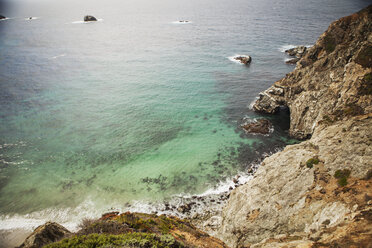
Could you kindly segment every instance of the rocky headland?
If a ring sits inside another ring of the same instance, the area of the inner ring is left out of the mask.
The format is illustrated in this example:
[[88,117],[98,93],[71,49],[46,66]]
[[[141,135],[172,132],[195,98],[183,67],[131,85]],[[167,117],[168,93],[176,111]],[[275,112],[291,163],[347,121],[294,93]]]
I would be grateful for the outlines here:
[[[297,68],[261,94],[253,107],[255,111],[267,114],[275,114],[285,108],[290,111],[290,136],[303,140],[300,144],[290,145],[263,160],[252,178],[242,185],[238,176],[234,180],[236,188],[215,198],[205,198],[191,197],[189,201],[177,207],[166,203],[163,210],[180,214],[185,220],[167,215],[134,213],[109,213],[96,220],[83,220],[78,232],[72,233],[56,223],[48,223],[39,227],[26,240],[21,247],[61,247],[240,247],[371,247],[372,240],[372,75],[372,5],[361,11],[332,23],[327,30],[312,47],[305,50],[297,62]],[[266,133],[270,128],[270,124],[261,119],[262,123],[256,122],[245,128],[256,133]],[[196,201],[205,202],[205,213],[201,214],[194,211],[198,204]],[[212,210],[216,205],[225,203],[225,207]]]
[[222,214],[222,222],[217,235],[231,247],[371,247],[372,241],[372,145],[372,32],[372,5],[361,11],[332,23],[327,30],[297,63],[297,68],[265,91],[261,93],[253,108],[258,112],[274,114],[284,107],[290,110],[290,135],[299,139],[306,140],[299,144],[287,146],[284,150],[269,157],[263,161],[252,179],[244,185],[233,190]]

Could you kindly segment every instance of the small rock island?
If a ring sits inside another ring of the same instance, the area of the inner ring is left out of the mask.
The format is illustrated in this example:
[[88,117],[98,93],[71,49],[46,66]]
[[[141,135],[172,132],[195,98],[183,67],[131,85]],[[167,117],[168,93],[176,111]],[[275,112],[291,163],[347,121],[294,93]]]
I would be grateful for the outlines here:
[[233,58],[238,61],[239,61],[243,64],[248,65],[250,64],[252,60],[251,56],[245,55],[240,55],[242,56],[237,56]]
[[97,19],[93,16],[89,15],[85,15],[87,16],[84,16],[84,22],[88,22],[97,21]]

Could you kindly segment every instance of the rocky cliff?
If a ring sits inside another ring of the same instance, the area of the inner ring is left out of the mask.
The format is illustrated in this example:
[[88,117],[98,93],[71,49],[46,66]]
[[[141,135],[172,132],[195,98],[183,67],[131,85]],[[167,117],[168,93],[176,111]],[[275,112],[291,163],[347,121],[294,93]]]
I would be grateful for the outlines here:
[[260,94],[259,99],[253,107],[257,112],[272,113],[278,112],[280,106],[285,106],[289,108],[291,116],[290,134],[296,138],[303,139],[310,137],[320,121],[333,121],[345,119],[352,115],[370,113],[372,109],[370,98],[372,89],[371,80],[372,52],[372,38],[371,31],[372,27],[371,16],[372,7],[369,7],[357,13],[339,20],[331,24],[328,29],[318,40],[315,45],[308,50],[306,54],[297,64],[297,68],[282,79],[276,82],[268,89]]
[[290,109],[290,134],[294,137],[308,140],[296,145],[287,146],[284,150],[265,159],[252,180],[232,192],[229,200],[223,211],[223,220],[217,236],[232,247],[371,247],[372,241],[372,169],[372,54],[372,5],[361,11],[332,23],[327,30],[297,63],[296,69],[261,94],[254,106],[255,111],[273,114],[280,110],[281,105]]

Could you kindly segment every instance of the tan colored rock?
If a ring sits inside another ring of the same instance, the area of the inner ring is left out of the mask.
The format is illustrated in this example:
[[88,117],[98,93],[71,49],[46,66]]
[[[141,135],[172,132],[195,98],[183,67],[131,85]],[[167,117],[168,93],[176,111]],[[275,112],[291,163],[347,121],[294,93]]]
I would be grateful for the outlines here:
[[[308,234],[321,230],[328,221],[327,227],[332,227],[340,224],[353,213],[354,204],[362,206],[367,204],[363,198],[366,193],[372,196],[372,188],[361,186],[355,180],[356,186],[360,187],[360,191],[350,191],[350,196],[343,192],[344,188],[339,186],[333,176],[336,170],[347,168],[351,170],[351,176],[357,180],[362,180],[371,168],[372,162],[372,134],[371,130],[372,122],[372,115],[357,117],[344,122],[340,121],[331,126],[323,126],[316,131],[311,139],[300,144],[287,146],[284,150],[265,159],[252,180],[232,191],[230,198],[223,211],[223,219],[218,235],[225,242],[232,247],[239,247],[260,242],[264,239],[273,237],[280,234],[290,234],[296,232],[302,232]],[[307,168],[306,162],[310,159],[318,156],[320,162],[311,168]],[[371,182],[367,181],[372,186]]]

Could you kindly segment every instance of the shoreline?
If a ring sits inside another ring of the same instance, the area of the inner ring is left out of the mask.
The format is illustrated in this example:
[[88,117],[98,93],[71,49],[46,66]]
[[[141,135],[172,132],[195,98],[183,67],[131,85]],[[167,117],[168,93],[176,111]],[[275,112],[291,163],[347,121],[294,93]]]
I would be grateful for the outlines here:
[[[280,148],[276,148],[271,152],[263,152],[260,158],[249,164],[248,169],[222,182],[200,194],[190,195],[175,195],[168,197],[171,199],[153,203],[140,201],[136,201],[121,208],[108,208],[103,211],[96,211],[93,215],[81,216],[76,220],[63,221],[57,220],[69,216],[74,216],[73,212],[79,209],[81,210],[83,204],[75,208],[59,209],[59,210],[52,208],[22,215],[5,216],[0,221],[4,224],[0,230],[0,243],[5,245],[0,247],[6,247],[20,245],[25,239],[29,235],[33,232],[35,228],[44,224],[49,221],[54,221],[60,224],[72,232],[79,231],[79,224],[85,219],[97,219],[106,213],[111,212],[118,212],[123,213],[127,212],[153,214],[171,216],[187,220],[198,228],[213,236],[216,232],[220,224],[222,210],[229,198],[231,192],[238,187],[242,186],[247,182],[252,179],[255,172],[263,160],[275,153],[281,151],[284,147]],[[50,217],[41,217],[44,212],[56,212]],[[90,209],[94,209],[93,204]],[[84,211],[89,212],[89,208]]]

